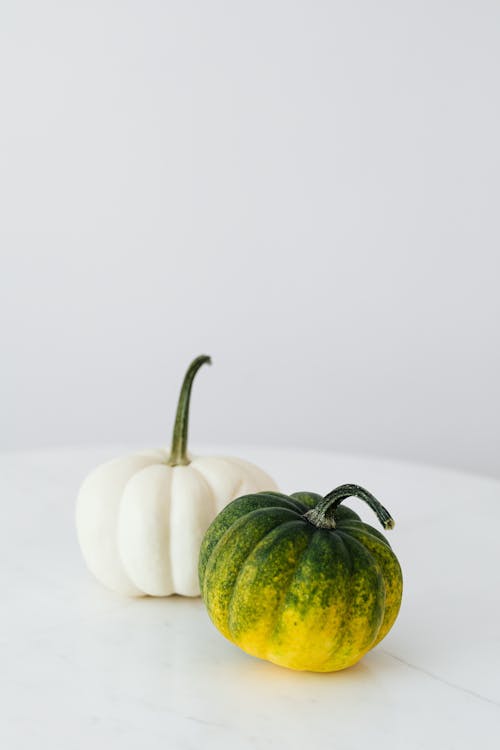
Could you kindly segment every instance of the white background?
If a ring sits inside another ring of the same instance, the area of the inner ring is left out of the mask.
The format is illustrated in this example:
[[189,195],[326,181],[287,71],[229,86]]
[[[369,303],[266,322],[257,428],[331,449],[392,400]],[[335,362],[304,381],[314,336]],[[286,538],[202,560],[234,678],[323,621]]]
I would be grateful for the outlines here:
[[2,357],[1,447],[10,448],[113,442],[168,443],[179,384],[190,358],[205,351],[213,356],[214,366],[200,371],[194,392],[191,434],[195,442],[272,444],[343,450],[427,461],[500,475],[499,229],[500,169],[500,6],[498,2],[433,2],[201,1],[70,2],[3,0],[0,13],[0,214]]

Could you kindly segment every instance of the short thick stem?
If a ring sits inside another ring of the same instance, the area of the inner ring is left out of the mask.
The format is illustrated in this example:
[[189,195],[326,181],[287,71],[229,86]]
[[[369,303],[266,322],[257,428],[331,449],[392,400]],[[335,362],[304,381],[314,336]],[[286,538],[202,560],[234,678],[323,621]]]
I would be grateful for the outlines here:
[[172,439],[170,454],[168,464],[173,466],[190,464],[187,452],[188,429],[190,400],[193,381],[196,374],[202,365],[206,363],[211,365],[211,358],[206,355],[201,355],[194,360],[189,367],[186,374],[181,388],[176,415]]
[[390,529],[394,527],[395,523],[387,509],[369,492],[365,489],[355,484],[346,484],[336,488],[329,493],[313,508],[303,515],[306,519],[319,528],[332,529],[336,527],[335,511],[342,501],[350,497],[357,497],[365,501],[374,512],[384,529]]

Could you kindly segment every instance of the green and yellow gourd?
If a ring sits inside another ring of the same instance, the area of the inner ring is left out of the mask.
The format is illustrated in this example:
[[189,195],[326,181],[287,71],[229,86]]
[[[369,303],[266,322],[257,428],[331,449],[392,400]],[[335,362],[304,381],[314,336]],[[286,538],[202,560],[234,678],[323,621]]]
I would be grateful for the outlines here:
[[377,530],[362,521],[354,511],[339,504],[347,498],[355,496],[365,501],[375,513],[385,529],[393,528],[394,522],[387,510],[366,489],[347,483],[323,497],[314,493],[299,492],[288,496],[275,492],[262,492],[241,497],[231,502],[215,519],[206,532],[200,551],[199,570],[200,589],[210,617],[224,636],[250,654],[291,669],[323,672],[336,671],[352,666],[385,637],[395,621],[400,607],[402,592],[402,574],[398,561],[385,537]]

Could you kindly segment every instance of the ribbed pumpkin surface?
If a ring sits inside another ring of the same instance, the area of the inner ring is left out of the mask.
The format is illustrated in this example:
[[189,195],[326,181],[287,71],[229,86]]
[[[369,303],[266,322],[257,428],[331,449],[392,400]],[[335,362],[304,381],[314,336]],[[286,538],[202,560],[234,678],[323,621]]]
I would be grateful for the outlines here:
[[325,672],[339,670],[353,665],[385,636],[394,622],[400,606],[402,591],[402,578],[400,566],[385,537],[378,531],[362,521],[356,513],[344,506],[335,509],[335,528],[318,528],[303,515],[323,499],[314,493],[299,493],[289,496],[270,491],[237,498],[222,511],[208,529],[201,548],[199,567],[201,593],[211,619],[224,636],[250,654],[293,669]]

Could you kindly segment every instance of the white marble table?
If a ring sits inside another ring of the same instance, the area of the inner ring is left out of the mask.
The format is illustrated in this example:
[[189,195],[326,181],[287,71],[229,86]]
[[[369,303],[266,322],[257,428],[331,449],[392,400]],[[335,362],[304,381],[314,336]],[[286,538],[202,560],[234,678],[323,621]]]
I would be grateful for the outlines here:
[[[434,468],[316,452],[250,448],[218,449],[256,461],[273,474],[284,491],[307,489],[325,493],[341,482],[356,482],[373,491],[392,512],[397,522],[390,538],[406,575],[402,611],[390,635],[354,669],[326,675],[292,672],[248,656],[221,637],[209,621],[200,599],[123,599],[102,588],[85,569],[76,542],[73,519],[75,496],[81,479],[97,463],[120,454],[124,448],[109,448],[1,455],[0,459],[2,518],[0,526],[2,611],[1,615],[0,746],[6,750],[88,750],[266,748],[434,748],[500,748],[500,482]],[[369,510],[354,500],[352,506],[373,523]]]

